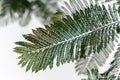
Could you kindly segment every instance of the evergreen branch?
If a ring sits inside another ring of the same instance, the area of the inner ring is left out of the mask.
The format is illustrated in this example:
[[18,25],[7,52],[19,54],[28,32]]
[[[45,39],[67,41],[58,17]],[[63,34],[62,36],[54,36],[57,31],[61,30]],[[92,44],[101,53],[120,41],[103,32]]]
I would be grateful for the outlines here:
[[[20,46],[18,47],[17,47],[13,50],[21,54],[19,58],[20,59],[19,64],[23,65],[22,66],[22,67],[26,65],[26,71],[32,69],[32,71],[37,72],[40,70],[45,69],[49,66],[51,69],[53,66],[54,60],[56,57],[56,65],[58,66],[67,62],[69,63],[70,61],[79,60],[82,58],[84,58],[92,53],[98,53],[103,49],[107,47],[107,45],[109,42],[114,40],[116,35],[116,31],[119,26],[119,18],[116,11],[113,10],[114,7],[107,10],[104,5],[101,8],[99,5],[95,5],[91,4],[88,8],[84,7],[84,10],[82,10],[76,9],[76,11],[71,13],[73,14],[71,16],[67,15],[63,18],[52,23],[52,24],[49,25],[51,26],[45,25],[45,29],[39,28],[38,27],[35,31],[34,29],[32,34],[23,35],[23,37],[29,42],[25,42],[21,41],[15,43]],[[74,6],[73,9],[75,9],[76,8]],[[87,6],[87,2],[85,2],[86,4]]]
[[35,52],[44,51],[46,49],[51,48],[58,45],[62,44],[67,43],[76,39],[81,38],[93,33],[98,31],[106,27],[110,27],[110,25],[113,25],[119,23],[120,21],[115,21],[117,22],[112,22],[104,26],[100,27],[99,27],[96,29],[92,31],[86,32],[81,35],[81,34],[77,36],[71,38],[67,40],[56,43],[53,44],[45,47],[43,47],[35,51]]

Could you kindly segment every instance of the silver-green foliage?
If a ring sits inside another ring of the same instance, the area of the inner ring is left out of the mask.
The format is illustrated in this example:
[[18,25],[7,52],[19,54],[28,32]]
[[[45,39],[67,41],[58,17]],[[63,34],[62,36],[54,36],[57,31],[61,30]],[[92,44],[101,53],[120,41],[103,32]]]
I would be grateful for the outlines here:
[[[108,11],[104,5],[100,6],[95,4],[95,5],[91,3],[87,8],[83,6],[82,11],[79,5],[77,7],[73,7],[70,9],[69,5],[68,8],[69,10],[73,9],[76,11],[72,12],[72,15],[67,15],[63,18],[59,20],[54,22],[48,26],[49,25],[45,25],[45,29],[41,28],[36,28],[38,29],[33,30],[33,33],[24,35],[22,36],[27,40],[26,42],[22,41],[16,42],[17,45],[20,45],[14,49],[15,52],[20,53],[20,55],[18,59],[20,59],[19,64],[23,65],[22,66],[22,67],[26,66],[26,71],[30,70],[30,69],[34,72],[38,72],[39,70],[43,70],[47,68],[49,66],[51,69],[53,66],[54,60],[56,60],[56,65],[58,66],[67,62],[68,63],[71,61],[77,61],[81,59],[81,58],[85,58],[89,56],[92,53],[96,55],[95,53],[98,53],[105,48],[106,48],[108,43],[112,42],[115,38],[116,34],[116,30],[119,31],[118,29],[120,21],[116,11],[113,10],[114,6],[113,8],[110,7]],[[80,0],[76,0],[75,4],[78,1],[80,2]],[[74,4],[70,4],[73,6],[76,5]],[[85,2],[85,5],[89,5]],[[85,0],[84,1],[88,1],[86,0]]]
[[104,63],[105,65],[105,62],[109,55],[112,51],[113,49],[114,51],[113,45],[114,47],[114,43],[111,43],[109,44],[108,45],[105,49],[101,49],[103,50],[99,52],[101,53],[91,53],[90,56],[89,56],[85,58],[83,58],[77,61],[76,63],[76,67],[75,68],[79,75],[80,74],[87,74],[89,70],[90,71],[93,69],[98,69],[101,65],[102,67]]
[[106,76],[107,80],[120,80],[120,45],[119,43],[116,53],[115,51],[114,59],[111,63],[111,67],[102,75]]
[[120,45],[119,43],[116,53],[115,51],[114,59],[111,63],[111,67],[106,71],[103,73],[98,73],[100,72],[96,69],[93,69],[89,70],[91,71],[87,70],[88,77],[87,80],[120,80]]

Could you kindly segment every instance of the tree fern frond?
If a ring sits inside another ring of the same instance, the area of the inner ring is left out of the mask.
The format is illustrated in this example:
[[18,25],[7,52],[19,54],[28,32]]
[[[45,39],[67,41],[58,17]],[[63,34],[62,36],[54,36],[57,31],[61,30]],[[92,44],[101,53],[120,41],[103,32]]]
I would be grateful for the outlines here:
[[[35,31],[34,29],[32,34],[28,34],[23,36],[28,42],[17,42],[16,44],[21,46],[15,48],[15,51],[21,54],[20,58],[19,56],[20,61],[19,64],[20,64],[27,67],[26,69],[27,71],[31,69],[33,70],[31,71],[37,72],[40,70],[45,69],[49,66],[51,68],[53,67],[54,59],[56,59],[56,65],[58,66],[67,62],[69,63],[71,61],[78,60],[84,57],[84,58],[92,53],[99,53],[102,49],[107,47],[107,45],[109,42],[114,40],[116,35],[116,29],[118,26],[118,25],[120,22],[117,16],[115,11],[111,9],[108,11],[105,7],[104,5],[101,7],[97,5],[92,5],[88,8],[83,9],[85,10],[74,11],[76,12],[72,13],[72,17],[68,15],[67,14],[65,18],[62,18],[62,19],[52,23],[50,26],[46,25],[45,28],[47,29],[37,28]],[[109,12],[111,11],[112,13],[110,14]]]

